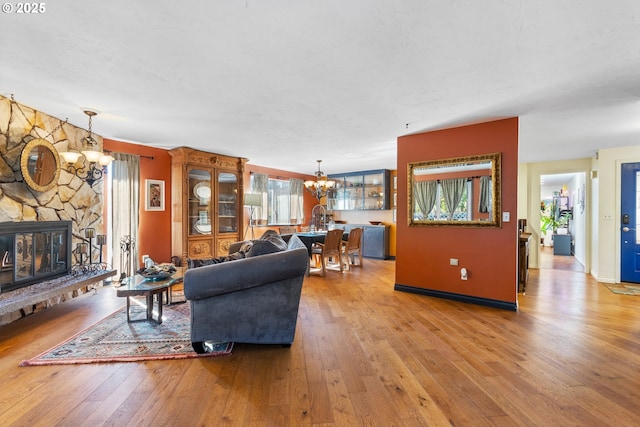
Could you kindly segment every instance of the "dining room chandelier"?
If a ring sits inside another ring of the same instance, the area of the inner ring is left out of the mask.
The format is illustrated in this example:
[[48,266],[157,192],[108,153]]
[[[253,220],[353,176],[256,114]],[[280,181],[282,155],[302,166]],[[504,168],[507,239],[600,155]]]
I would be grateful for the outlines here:
[[315,173],[316,177],[315,181],[311,180],[305,181],[304,185],[307,190],[312,193],[313,196],[317,198],[318,202],[327,194],[327,191],[335,186],[335,181],[329,180],[327,178],[321,170],[320,167],[322,160],[316,160],[318,164],[318,169]]
[[[97,181],[101,179],[106,170],[108,165],[113,161],[113,157],[97,150],[98,142],[94,137],[92,131],[92,118],[99,113],[96,111],[87,109],[83,111],[88,117],[88,136],[82,139],[82,144],[85,149],[80,152],[70,151],[59,153],[66,163],[66,170],[79,178],[85,181],[91,186]],[[85,157],[85,161],[79,167],[77,164],[81,157]]]

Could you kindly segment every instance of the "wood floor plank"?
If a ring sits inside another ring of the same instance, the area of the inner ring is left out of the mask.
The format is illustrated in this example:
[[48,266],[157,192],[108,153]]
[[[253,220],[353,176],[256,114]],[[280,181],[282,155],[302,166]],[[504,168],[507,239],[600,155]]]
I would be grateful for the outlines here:
[[519,294],[517,313],[395,291],[395,262],[366,259],[364,268],[305,278],[295,341],[291,348],[237,344],[229,357],[90,365],[18,367],[19,363],[55,345],[110,314],[123,304],[110,288],[104,288],[0,328],[0,410],[3,426],[67,426],[71,425],[112,426],[306,426],[310,427],[375,426],[536,426],[540,425],[637,426],[640,412],[640,297],[616,294],[572,266],[573,256],[543,263],[561,267],[531,270],[526,294]]

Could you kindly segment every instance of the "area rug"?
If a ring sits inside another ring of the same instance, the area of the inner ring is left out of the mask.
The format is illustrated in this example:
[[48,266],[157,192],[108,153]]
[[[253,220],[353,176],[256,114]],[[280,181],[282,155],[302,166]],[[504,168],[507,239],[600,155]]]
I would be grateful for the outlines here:
[[640,295],[640,285],[622,284],[621,283],[617,284],[609,284],[605,283],[604,285],[612,292],[617,294],[628,295]]
[[[195,353],[190,343],[190,307],[188,302],[163,306],[163,324],[145,320],[132,322],[127,322],[126,309],[121,309],[104,319],[49,350],[31,359],[23,361],[19,366],[28,366],[119,362],[194,358],[227,355],[232,351],[233,343],[218,343],[212,352],[201,354]],[[136,307],[132,303],[132,318],[146,315],[143,307]]]

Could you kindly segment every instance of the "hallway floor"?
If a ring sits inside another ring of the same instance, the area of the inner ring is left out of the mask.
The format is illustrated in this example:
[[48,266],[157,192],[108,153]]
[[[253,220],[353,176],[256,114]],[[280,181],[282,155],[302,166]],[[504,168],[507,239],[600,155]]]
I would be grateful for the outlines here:
[[540,251],[539,269],[551,269],[558,270],[577,271],[584,272],[584,266],[573,256],[553,255],[553,247],[543,246]]

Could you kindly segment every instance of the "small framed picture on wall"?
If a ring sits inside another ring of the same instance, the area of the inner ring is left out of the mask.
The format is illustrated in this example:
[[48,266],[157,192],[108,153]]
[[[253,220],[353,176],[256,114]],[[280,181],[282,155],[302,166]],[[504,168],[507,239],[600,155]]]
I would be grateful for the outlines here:
[[145,200],[146,200],[145,207],[146,211],[165,211],[165,182],[161,180],[146,179],[145,182],[146,195]]

